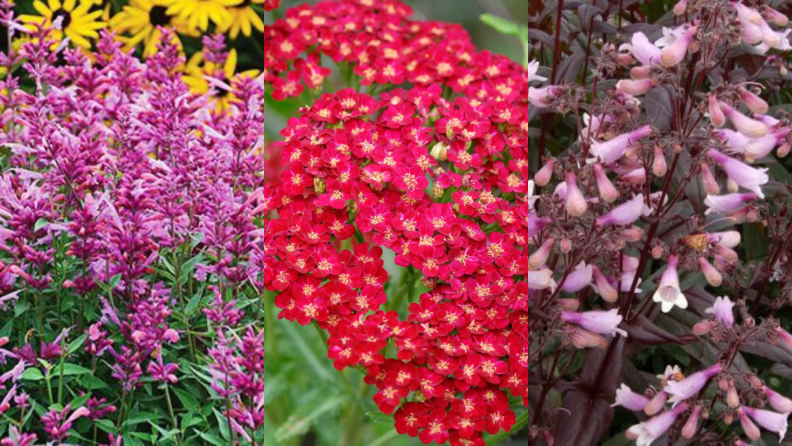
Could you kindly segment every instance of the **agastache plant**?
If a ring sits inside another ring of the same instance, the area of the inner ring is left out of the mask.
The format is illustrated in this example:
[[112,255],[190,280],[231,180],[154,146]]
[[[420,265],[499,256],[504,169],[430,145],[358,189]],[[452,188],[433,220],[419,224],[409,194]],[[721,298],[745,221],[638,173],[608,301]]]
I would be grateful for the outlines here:
[[532,416],[528,445],[595,445],[620,436],[640,446],[664,444],[747,444],[763,438],[768,444],[786,444],[789,390],[769,367],[792,366],[787,308],[792,294],[790,193],[787,156],[790,150],[790,116],[781,105],[790,79],[785,60],[790,49],[787,4],[762,1],[684,0],[677,2],[592,2],[575,11],[560,3],[529,2],[534,15],[528,25],[534,37],[528,67],[528,196],[514,196],[527,220],[528,404]]

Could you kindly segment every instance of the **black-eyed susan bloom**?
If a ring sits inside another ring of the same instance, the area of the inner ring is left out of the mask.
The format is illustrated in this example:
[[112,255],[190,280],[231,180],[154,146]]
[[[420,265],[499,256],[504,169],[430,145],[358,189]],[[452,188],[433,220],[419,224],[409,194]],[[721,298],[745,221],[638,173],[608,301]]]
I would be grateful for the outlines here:
[[105,22],[101,20],[102,11],[90,10],[95,3],[91,0],[63,0],[51,0],[43,1],[37,0],[32,3],[34,8],[39,15],[32,15],[24,14],[19,17],[22,22],[31,25],[43,24],[50,27],[56,20],[61,19],[60,29],[53,30],[52,37],[62,41],[64,34],[76,45],[88,50],[91,46],[91,40],[99,37],[98,31],[106,26]]
[[196,28],[202,31],[207,31],[210,22],[214,23],[217,27],[224,27],[231,20],[232,16],[228,9],[230,7],[242,4],[243,0],[177,0],[168,8],[167,12],[177,16],[185,21],[190,28]]
[[249,37],[254,28],[263,34],[264,28],[263,18],[259,14],[252,6],[254,4],[263,4],[266,0],[244,0],[239,5],[233,6],[228,9],[231,15],[230,19],[225,26],[220,28],[222,32],[227,32],[232,39],[236,39],[240,32],[245,36]]
[[162,34],[158,27],[174,27],[177,33],[183,35],[196,35],[195,29],[188,26],[184,21],[174,14],[167,11],[177,0],[131,0],[121,11],[110,19],[110,24],[113,29],[120,34],[129,34],[119,39],[125,43],[126,48],[132,48],[139,44],[144,44],[144,55],[149,56],[156,52],[156,48],[161,39]]
[[[255,77],[259,74],[259,70],[249,70],[236,73],[237,59],[237,51],[233,48],[221,68],[216,64],[203,61],[201,53],[194,54],[184,69],[183,80],[194,94],[201,95],[211,93],[214,86],[214,91],[211,97],[218,111],[222,112],[228,109],[230,101],[234,98],[233,94],[226,88],[231,80],[243,76]],[[208,78],[213,78],[217,82],[210,82]]]

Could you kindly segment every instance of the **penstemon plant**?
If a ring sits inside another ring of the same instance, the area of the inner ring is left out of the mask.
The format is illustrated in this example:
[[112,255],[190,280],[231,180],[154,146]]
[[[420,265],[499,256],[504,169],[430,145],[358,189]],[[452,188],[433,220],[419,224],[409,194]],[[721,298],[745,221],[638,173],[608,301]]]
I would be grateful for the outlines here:
[[529,2],[534,17],[529,24],[528,105],[527,227],[529,344],[528,371],[529,445],[662,444],[720,445],[786,444],[792,356],[788,306],[792,297],[792,223],[789,206],[792,189],[787,158],[791,148],[788,75],[785,58],[790,49],[789,5],[771,1],[683,0],[677,2],[653,1]]
[[[493,444],[528,425],[528,257],[529,205],[524,199],[527,194],[529,66],[486,51],[477,51],[461,25],[411,20],[412,8],[399,1],[346,0],[321,2],[285,10],[284,17],[265,27],[265,97],[273,108],[296,97],[303,105],[265,152],[281,160],[277,178],[262,192],[268,217],[261,260],[264,285],[274,298],[278,318],[316,327],[324,341],[325,354],[338,371],[354,368],[365,376],[361,396],[374,387],[373,403],[395,432],[429,443],[471,446]],[[523,39],[527,53],[527,27],[489,17],[484,19],[498,29]],[[353,444],[359,410],[353,401],[346,416],[347,425],[338,444]],[[328,79],[335,69],[344,85],[335,90]]]

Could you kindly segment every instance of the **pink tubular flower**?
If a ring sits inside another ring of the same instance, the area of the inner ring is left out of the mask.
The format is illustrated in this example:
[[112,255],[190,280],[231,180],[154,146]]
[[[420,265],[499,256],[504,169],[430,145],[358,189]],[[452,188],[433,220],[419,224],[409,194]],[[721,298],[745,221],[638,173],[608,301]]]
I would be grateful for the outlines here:
[[610,334],[612,335],[619,334],[626,337],[627,333],[618,327],[622,320],[622,316],[618,314],[618,309],[612,309],[608,311],[591,311],[579,313],[569,312],[562,312],[561,319],[569,323],[573,323],[582,327],[592,332],[600,334]]
[[676,404],[695,396],[706,386],[710,378],[720,373],[723,369],[722,364],[716,364],[704,370],[694,373],[680,381],[669,381],[663,390],[671,396],[669,402]]
[[681,431],[682,436],[687,439],[691,439],[695,434],[698,429],[698,422],[701,411],[701,406],[695,405],[692,410],[690,415],[688,419],[685,423]]
[[768,126],[757,120],[751,119],[729,105],[721,101],[719,104],[724,113],[738,131],[752,138],[760,138],[764,136],[768,133]]
[[733,307],[736,305],[726,296],[716,298],[716,299],[712,307],[705,310],[705,313],[709,314],[713,314],[715,320],[729,327],[733,327],[735,320],[734,322]]
[[690,43],[697,32],[697,27],[694,26],[687,30],[683,35],[679,37],[672,43],[661,51],[660,60],[661,64],[666,67],[672,67],[677,65],[684,60]]
[[585,288],[591,284],[593,271],[593,265],[587,265],[582,261],[566,278],[561,286],[562,291],[570,293],[575,293]]
[[779,441],[783,440],[785,436],[787,428],[787,418],[790,413],[784,413],[782,414],[767,410],[751,408],[746,406],[741,406],[740,409],[754,420],[758,425],[767,430],[779,434]]
[[643,215],[648,215],[650,210],[645,203],[645,198],[643,194],[639,194],[632,199],[616,207],[606,214],[596,220],[598,226],[617,225],[630,225]]
[[545,108],[552,102],[559,93],[560,90],[555,86],[548,86],[539,88],[529,87],[528,92],[528,102],[538,108]]
[[720,164],[722,168],[732,180],[736,182],[738,185],[755,193],[758,198],[762,199],[765,197],[760,187],[769,181],[769,177],[766,172],[768,168],[759,169],[751,167],[741,162],[727,156],[715,150],[708,150],[707,156]]
[[636,80],[628,79],[619,80],[616,86],[616,90],[621,93],[627,94],[631,96],[640,96],[645,94],[655,86],[655,82],[651,78],[639,79]]
[[649,401],[649,399],[642,395],[634,392],[625,384],[622,383],[620,388],[616,390],[616,394],[615,403],[611,405],[611,407],[622,406],[631,411],[643,411],[644,408]]
[[763,391],[770,405],[775,411],[788,414],[788,413],[792,412],[792,400],[791,400],[776,392],[764,385]]
[[676,406],[670,410],[641,423],[633,426],[628,429],[626,433],[627,438],[636,440],[638,446],[649,446],[658,438],[667,432],[676,421],[679,415],[686,411],[688,406],[685,402]]
[[627,150],[629,148],[639,140],[651,134],[653,129],[650,125],[646,125],[631,132],[619,135],[608,141],[599,143],[595,142],[590,149],[590,153],[600,161],[607,165],[612,164],[622,158]]
[[678,259],[676,255],[672,255],[668,257],[667,267],[662,276],[659,285],[652,298],[654,302],[661,303],[661,308],[662,312],[669,312],[675,305],[683,309],[687,308],[688,304],[686,299],[680,288],[677,269]]
[[742,208],[746,203],[754,200],[757,198],[757,194],[753,193],[717,195],[707,195],[704,202],[707,207],[706,214],[714,213],[728,213]]
[[630,44],[624,44],[619,48],[622,50],[629,50],[633,57],[643,65],[648,66],[659,64],[660,60],[661,50],[649,41],[646,35],[642,32],[637,32],[632,35]]

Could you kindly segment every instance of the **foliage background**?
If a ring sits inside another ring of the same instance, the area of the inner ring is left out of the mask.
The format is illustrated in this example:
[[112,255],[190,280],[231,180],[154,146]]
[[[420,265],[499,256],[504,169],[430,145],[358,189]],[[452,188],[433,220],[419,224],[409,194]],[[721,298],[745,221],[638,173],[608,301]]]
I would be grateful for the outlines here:
[[[268,304],[266,317],[271,317],[274,328],[267,336],[265,371],[265,411],[268,418],[265,427],[265,445],[291,446],[329,445],[348,446],[415,446],[423,444],[417,439],[395,435],[392,418],[381,415],[371,398],[375,389],[364,384],[362,373],[351,368],[339,373],[326,356],[327,349],[320,335],[312,325],[303,326],[283,320],[275,320],[278,309],[272,306],[272,297],[264,299]],[[527,0],[405,0],[414,8],[414,19],[460,23],[470,34],[473,42],[478,49],[506,55],[517,62],[522,62],[523,50],[519,39],[501,35],[480,21],[480,14],[489,13],[523,24],[528,22]],[[301,97],[275,102],[265,95],[265,138],[268,143],[276,140],[287,119],[295,114],[298,108],[314,99],[308,90]],[[393,265],[393,252],[385,249],[385,266],[391,276],[385,290],[391,297],[401,281],[403,268]],[[283,0],[279,9],[264,14],[265,25],[271,24],[289,8],[305,3],[314,4],[316,0]],[[504,446],[525,445],[528,438],[528,426],[509,440],[498,444]],[[343,431],[350,426],[357,433],[354,438],[344,438]],[[405,302],[399,314],[405,319],[407,306]],[[323,66],[334,67],[333,61],[323,60]],[[333,86],[334,73],[328,81]]]

